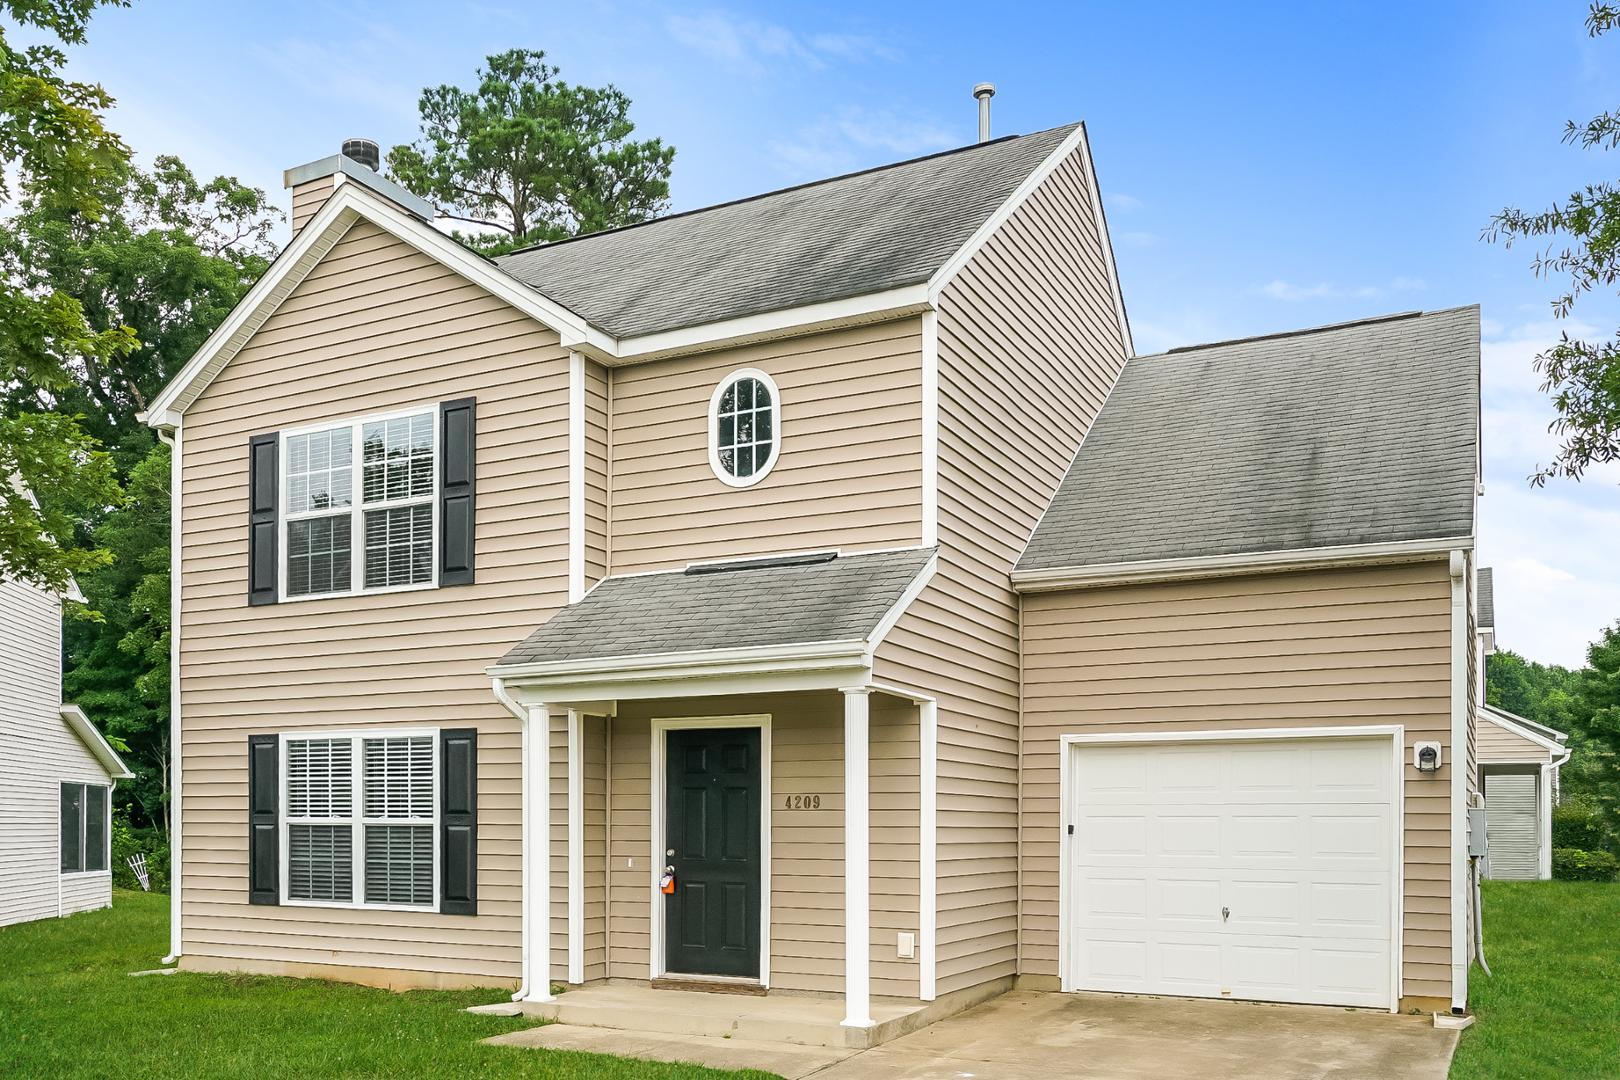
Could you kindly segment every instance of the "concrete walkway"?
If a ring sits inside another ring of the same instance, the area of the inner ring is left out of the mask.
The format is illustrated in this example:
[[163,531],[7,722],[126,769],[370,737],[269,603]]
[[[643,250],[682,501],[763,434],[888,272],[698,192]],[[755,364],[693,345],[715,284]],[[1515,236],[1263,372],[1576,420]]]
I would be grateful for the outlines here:
[[865,1051],[685,1035],[651,1035],[559,1025],[516,1032],[490,1040],[497,1043],[602,1052],[654,1060],[681,1061],[733,1069],[752,1067],[793,1080],[1047,1080],[1059,1076],[1106,1080],[1296,1080],[1300,1078],[1378,1078],[1382,1080],[1445,1080],[1458,1034],[1434,1029],[1430,1018],[1312,1007],[1087,994],[1067,995],[1022,991],[1008,994],[883,1045]]

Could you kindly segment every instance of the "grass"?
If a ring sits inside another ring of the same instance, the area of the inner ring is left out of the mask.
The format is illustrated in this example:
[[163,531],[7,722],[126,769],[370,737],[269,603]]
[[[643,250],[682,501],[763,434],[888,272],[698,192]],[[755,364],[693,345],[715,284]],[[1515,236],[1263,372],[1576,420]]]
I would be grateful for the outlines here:
[[228,1077],[337,1076],[530,1077],[605,1080],[766,1080],[766,1073],[736,1073],[579,1053],[485,1046],[479,1040],[533,1023],[517,1019],[470,1015],[463,1008],[502,999],[500,991],[395,993],[327,981],[185,973],[166,977],[128,978],[128,972],[152,968],[167,949],[167,896],[119,891],[111,909],[0,929],[0,1077]]
[[1480,1078],[1610,1078],[1620,1075],[1620,884],[1561,882],[1485,882],[1483,893],[1485,953],[1494,975],[1487,976],[1476,967],[1471,974],[1470,995],[1478,1022],[1464,1033],[1451,1072],[1453,1080]]

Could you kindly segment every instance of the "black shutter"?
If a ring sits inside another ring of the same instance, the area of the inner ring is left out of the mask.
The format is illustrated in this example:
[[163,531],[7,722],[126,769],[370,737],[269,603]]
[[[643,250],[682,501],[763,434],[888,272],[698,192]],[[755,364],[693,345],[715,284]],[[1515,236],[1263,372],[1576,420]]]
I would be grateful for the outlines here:
[[441,807],[440,820],[441,912],[446,914],[477,915],[477,796],[477,733],[475,729],[443,729],[441,733]]
[[472,584],[474,580],[475,474],[475,399],[467,398],[442,403],[440,417],[441,479],[439,497],[439,586]]
[[277,603],[278,535],[277,514],[278,472],[277,465],[279,434],[272,433],[250,437],[249,445],[249,556],[248,581],[249,603],[253,605]]
[[249,900],[251,904],[279,905],[279,818],[278,797],[279,785],[278,756],[279,738],[275,735],[249,735],[248,740],[249,770]]

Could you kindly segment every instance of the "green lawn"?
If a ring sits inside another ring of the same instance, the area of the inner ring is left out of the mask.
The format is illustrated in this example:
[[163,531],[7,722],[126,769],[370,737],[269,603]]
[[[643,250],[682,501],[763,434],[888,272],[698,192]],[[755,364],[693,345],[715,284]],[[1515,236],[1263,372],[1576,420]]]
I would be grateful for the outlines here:
[[167,949],[167,896],[118,891],[113,909],[0,929],[0,1077],[222,1077],[341,1076],[526,1077],[673,1080],[764,1079],[765,1073],[732,1073],[582,1054],[484,1046],[478,1040],[526,1025],[524,1021],[465,1014],[464,1006],[501,1000],[499,991],[396,993],[316,980],[198,975],[128,978],[128,972],[152,968]]
[[1453,1080],[1480,1078],[1612,1078],[1620,1075],[1620,884],[1557,882],[1485,882],[1483,894],[1485,954],[1494,974],[1488,977],[1476,967],[1471,976],[1470,995],[1479,1020],[1463,1035],[1452,1071]]

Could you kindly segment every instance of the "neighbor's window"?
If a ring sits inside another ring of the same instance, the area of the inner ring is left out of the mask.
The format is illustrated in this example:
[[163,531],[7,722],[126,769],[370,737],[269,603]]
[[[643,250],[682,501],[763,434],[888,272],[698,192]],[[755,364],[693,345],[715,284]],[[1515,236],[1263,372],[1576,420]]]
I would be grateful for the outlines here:
[[433,583],[435,562],[435,408],[409,414],[356,421],[284,435],[285,535],[284,594],[295,597],[428,585]]
[[102,872],[109,869],[110,800],[108,786],[78,783],[65,783],[60,786],[60,868],[63,873]]
[[774,381],[762,371],[744,369],[728,375],[715,390],[710,407],[710,463],[717,477],[731,486],[747,486],[762,480],[774,465],[780,448],[780,396]]
[[368,736],[284,736],[286,811],[286,897],[289,902],[399,906],[430,908],[435,905],[436,767],[436,739],[430,732]]

